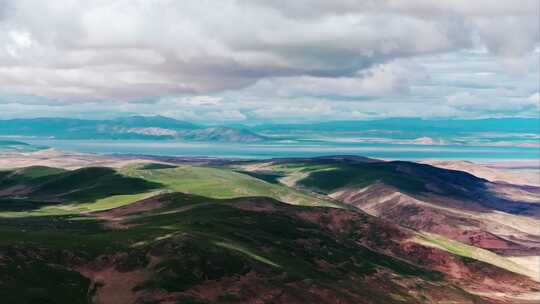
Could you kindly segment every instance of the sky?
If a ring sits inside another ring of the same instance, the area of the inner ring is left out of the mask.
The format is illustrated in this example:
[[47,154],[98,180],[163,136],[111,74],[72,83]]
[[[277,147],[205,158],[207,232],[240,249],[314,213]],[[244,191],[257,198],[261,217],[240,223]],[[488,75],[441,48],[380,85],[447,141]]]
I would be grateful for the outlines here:
[[206,1],[202,0],[105,0],[83,1],[0,0],[0,119],[38,117],[109,118],[132,115],[162,115],[183,120],[209,123],[303,122],[401,117],[442,118],[538,117],[540,109],[540,0],[365,0],[235,0]]

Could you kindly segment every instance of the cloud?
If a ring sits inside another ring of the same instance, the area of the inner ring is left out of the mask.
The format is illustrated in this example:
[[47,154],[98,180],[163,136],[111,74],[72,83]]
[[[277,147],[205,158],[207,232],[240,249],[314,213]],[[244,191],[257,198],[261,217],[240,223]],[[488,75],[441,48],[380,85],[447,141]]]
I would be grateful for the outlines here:
[[211,96],[201,95],[203,96],[175,97],[164,97],[159,100],[160,103],[172,103],[178,106],[193,106],[197,107],[212,106],[217,106],[221,105],[222,99],[221,97]]
[[97,118],[139,114],[159,114],[181,119],[214,123],[234,121],[251,122],[265,120],[281,121],[356,119],[396,116],[445,117],[538,116],[538,93],[540,43],[538,22],[539,4],[538,0],[504,1],[479,0],[475,1],[384,0],[352,1],[301,0],[293,1],[225,0],[221,1],[125,0],[77,1],[0,0],[0,117],[64,116]]
[[300,76],[266,78],[259,81],[247,90],[258,92],[261,96],[270,94],[282,97],[321,96],[331,98],[372,99],[382,96],[394,94],[402,94],[408,92],[410,83],[421,79],[425,79],[427,75],[421,66],[417,65],[405,60],[394,60],[383,64],[379,64],[358,72],[352,76],[330,77]]
[[368,85],[368,77],[357,77],[370,69],[374,81],[379,74],[376,67],[400,58],[409,58],[429,54],[450,52],[465,48],[484,46],[498,56],[515,58],[529,52],[538,42],[537,11],[538,1],[521,0],[519,5],[501,1],[411,1],[238,1],[226,0],[217,2],[193,1],[86,1],[64,0],[60,1],[4,0],[0,3],[3,19],[0,29],[0,81],[5,91],[69,99],[127,99],[178,94],[203,94],[244,88],[262,80],[295,76],[306,85],[321,85],[318,81],[327,79],[327,90],[338,90],[352,86],[377,91],[378,84]]
[[537,92],[528,97],[528,100],[534,103],[540,103],[540,92]]
[[466,111],[481,111],[486,113],[491,112],[499,112],[503,111],[508,114],[530,109],[534,111],[538,109],[538,98],[534,94],[527,98],[508,96],[509,92],[503,89],[498,91],[498,95],[484,95],[484,96],[468,92],[461,92],[453,94],[447,97],[447,104],[458,109]]

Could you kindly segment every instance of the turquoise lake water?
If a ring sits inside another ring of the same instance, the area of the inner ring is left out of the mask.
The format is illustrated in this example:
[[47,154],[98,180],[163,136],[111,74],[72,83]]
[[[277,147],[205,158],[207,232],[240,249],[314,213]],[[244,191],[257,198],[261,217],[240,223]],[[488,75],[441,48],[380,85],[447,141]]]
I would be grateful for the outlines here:
[[411,160],[426,159],[453,159],[476,160],[520,159],[540,159],[540,148],[536,147],[501,146],[434,145],[379,144],[375,143],[298,142],[288,143],[280,143],[242,144],[163,141],[136,140],[132,141],[102,140],[70,140],[30,139],[26,138],[24,141],[31,144],[47,146],[61,150],[90,153],[111,154],[137,154],[183,156],[201,156],[231,158],[255,158],[292,157],[309,157],[329,155],[355,155],[378,158],[391,159],[407,159]]

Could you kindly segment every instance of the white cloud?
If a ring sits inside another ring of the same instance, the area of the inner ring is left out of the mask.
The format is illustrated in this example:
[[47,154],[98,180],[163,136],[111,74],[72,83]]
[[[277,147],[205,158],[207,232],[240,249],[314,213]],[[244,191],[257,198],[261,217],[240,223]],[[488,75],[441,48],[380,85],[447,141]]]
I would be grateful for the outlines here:
[[161,114],[186,120],[213,121],[352,119],[371,117],[406,116],[438,117],[442,116],[535,115],[535,99],[530,94],[539,90],[539,55],[538,0],[502,1],[431,0],[329,1],[324,0],[270,1],[242,0],[204,1],[143,0],[51,1],[25,0],[0,0],[0,116],[7,117],[48,116],[84,116],[93,117],[138,114]]
[[469,106],[477,107],[478,106],[484,106],[485,104],[490,102],[491,101],[487,101],[476,95],[468,92],[458,92],[447,97],[448,104],[452,106],[464,107]]
[[522,111],[522,110],[531,109],[534,111],[538,106],[538,102],[534,100],[538,96],[533,95],[527,98],[507,96],[512,93],[504,90],[498,90],[498,95],[490,95],[484,96],[468,92],[458,92],[447,97],[447,104],[451,106],[465,111],[490,112],[504,111],[504,112],[509,114]]
[[178,106],[194,106],[198,107],[203,106],[217,106],[221,105],[222,97],[210,96],[201,95],[203,96],[195,95],[197,96],[169,97],[160,98],[159,103],[173,103]]
[[144,96],[159,96],[182,93],[203,93],[242,88],[262,79],[290,76],[299,77],[312,83],[322,77],[329,78],[328,88],[355,85],[352,75],[393,59],[455,50],[472,47],[477,36],[480,44],[502,57],[516,57],[528,52],[538,43],[537,11],[538,2],[523,0],[519,5],[501,1],[411,1],[240,1],[225,0],[216,2],[194,1],[84,1],[66,0],[60,1],[12,0],[7,2],[0,31],[0,79],[4,89],[14,92],[66,98],[132,98]]
[[528,100],[534,103],[540,103],[540,92],[537,92],[528,97]]
[[406,93],[409,89],[411,82],[426,79],[427,75],[421,66],[413,64],[405,60],[395,60],[390,62],[374,66],[350,76],[334,77],[325,77],[303,76],[269,78],[263,79],[258,82],[247,90],[263,95],[275,95],[281,97],[316,96],[325,96],[329,98],[337,98],[341,97],[352,98],[373,97],[394,94]]

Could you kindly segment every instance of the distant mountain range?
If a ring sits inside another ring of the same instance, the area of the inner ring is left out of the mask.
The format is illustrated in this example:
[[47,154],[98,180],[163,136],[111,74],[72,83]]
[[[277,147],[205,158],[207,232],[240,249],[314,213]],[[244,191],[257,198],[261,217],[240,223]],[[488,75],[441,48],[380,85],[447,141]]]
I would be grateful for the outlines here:
[[0,153],[7,153],[5,152],[12,153],[10,152],[18,153],[33,152],[47,148],[48,147],[41,146],[37,146],[22,142],[18,141],[10,140],[0,140]]
[[92,120],[61,118],[14,119],[0,121],[0,136],[26,136],[62,139],[124,139],[180,140],[197,141],[236,142],[258,142],[266,140],[267,138],[245,129],[228,127],[208,127],[161,116],[132,116],[108,120]]
[[[308,140],[336,142],[392,144],[425,145],[462,145],[485,146],[505,146],[538,147],[538,142],[540,138],[540,118],[497,118],[475,119],[433,119],[429,120],[418,118],[388,118],[376,120],[339,121],[317,122],[311,123],[261,124],[250,127],[249,130],[273,138],[293,140]],[[238,124],[234,127],[243,127]]]
[[498,118],[476,119],[435,119],[429,120],[418,118],[389,118],[377,120],[336,121],[302,124],[260,124],[249,129],[269,136],[277,136],[287,134],[301,134],[326,135],[331,134],[334,139],[336,134],[348,136],[358,136],[367,138],[371,137],[399,139],[416,139],[424,137],[431,137],[453,141],[460,137],[471,135],[475,137],[480,136],[484,139],[500,140],[518,137],[533,139],[537,139],[540,132],[540,118]]
[[266,123],[250,126],[239,124],[232,124],[220,126],[201,125],[161,116],[132,116],[106,120],[96,120],[61,118],[43,118],[0,120],[0,136],[28,136],[40,138],[73,139],[115,139],[203,141],[216,142],[257,142],[283,140],[301,141],[305,140],[366,142],[437,145],[444,144],[482,144],[506,145],[511,144],[529,146],[535,145],[540,133],[540,120],[535,118],[513,118],[462,120],[426,120],[418,118],[393,118],[377,120],[338,121],[298,124],[274,124]]
[[[418,118],[386,118],[388,119],[370,120],[356,120],[336,121],[316,122],[304,124],[299,123],[259,124],[251,129],[255,131],[278,130],[301,130],[324,131],[340,131],[379,130],[416,130],[426,132],[450,132],[454,133],[459,132],[522,132],[531,133],[540,131],[540,119],[536,118],[497,118],[475,119],[430,119],[430,120]],[[241,127],[239,124],[235,126]]]

